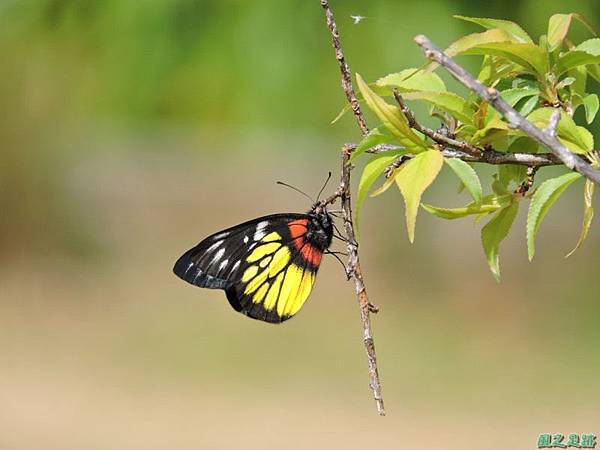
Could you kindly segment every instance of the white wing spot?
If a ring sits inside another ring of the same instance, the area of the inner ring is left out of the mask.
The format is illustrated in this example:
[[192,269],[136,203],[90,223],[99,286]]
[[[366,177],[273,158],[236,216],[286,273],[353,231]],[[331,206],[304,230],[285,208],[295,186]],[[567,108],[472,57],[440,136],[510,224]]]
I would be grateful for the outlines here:
[[249,239],[249,238],[248,236],[244,236],[243,242],[246,243],[248,243]]
[[231,270],[231,273],[235,272],[235,270],[239,267],[240,263],[240,260],[238,260],[234,265]]
[[253,239],[256,241],[258,241],[264,237],[266,233],[264,230],[267,227],[268,223],[267,221],[263,221],[259,223],[258,223]]
[[224,260],[219,266],[219,270],[218,268],[219,271],[223,270],[223,269],[228,263],[228,259]]
[[223,242],[223,240],[219,240],[210,246],[206,251],[207,252],[209,252],[215,249],[220,246]]
[[214,263],[218,262],[223,255],[225,251],[224,247],[223,249],[222,247],[215,255],[212,260],[212,263]]

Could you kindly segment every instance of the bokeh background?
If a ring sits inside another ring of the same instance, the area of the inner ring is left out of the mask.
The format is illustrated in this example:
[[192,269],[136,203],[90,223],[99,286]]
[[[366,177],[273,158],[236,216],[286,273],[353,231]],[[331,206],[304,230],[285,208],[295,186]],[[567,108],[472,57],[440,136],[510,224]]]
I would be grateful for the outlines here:
[[[381,313],[373,318],[388,417],[378,417],[370,394],[356,301],[337,262],[326,260],[310,300],[299,316],[281,327],[259,323],[232,312],[221,292],[195,289],[172,276],[171,265],[180,253],[217,229],[266,213],[307,210],[307,200],[274,183],[281,179],[315,193],[329,170],[337,172],[339,145],[359,139],[351,116],[329,125],[344,103],[319,1],[75,0],[1,0],[0,13],[0,446],[3,450],[208,449],[432,448],[459,449],[535,448],[539,433],[600,432],[598,255],[600,235],[595,224],[584,248],[568,261],[562,258],[577,240],[581,218],[581,184],[574,185],[547,218],[540,231],[536,261],[527,263],[523,216],[502,248],[503,283],[494,282],[480,247],[478,229],[470,221],[446,222],[420,214],[415,245],[406,239],[401,198],[396,191],[366,202],[361,250],[367,286]],[[536,37],[545,31],[547,17],[556,12],[581,12],[600,29],[600,4],[594,0],[515,0],[511,2],[354,0],[333,2],[350,67],[369,79],[423,63],[411,37],[424,32],[441,46],[478,27],[451,18],[453,14],[515,19]],[[457,206],[456,183],[446,172],[426,195],[428,203]],[[575,24],[573,39],[585,36],[585,29]],[[368,17],[355,26],[349,15]],[[461,60],[474,69],[476,58]]]

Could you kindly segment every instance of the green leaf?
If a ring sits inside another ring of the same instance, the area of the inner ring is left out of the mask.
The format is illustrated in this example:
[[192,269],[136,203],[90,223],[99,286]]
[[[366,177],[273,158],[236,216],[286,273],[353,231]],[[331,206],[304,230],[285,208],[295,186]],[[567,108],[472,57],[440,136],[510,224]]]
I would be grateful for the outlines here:
[[507,188],[512,180],[518,185],[524,181],[526,177],[527,170],[526,166],[507,164],[505,165],[499,165],[498,170],[499,182]]
[[551,52],[561,45],[567,34],[573,18],[579,21],[595,35],[593,28],[589,24],[583,16],[579,14],[572,13],[570,14],[554,14],[549,20],[547,36],[547,40],[550,52]]
[[539,96],[533,96],[528,99],[523,105],[516,108],[519,112],[521,115],[526,116],[530,114],[536,107],[538,104],[539,100]]
[[508,124],[502,120],[499,114],[493,109],[491,118],[482,129],[476,131],[473,135],[470,141],[479,145],[485,145],[507,134],[509,129]]
[[592,123],[597,113],[600,106],[599,100],[597,94],[590,94],[583,98],[583,103],[585,110],[587,123],[590,124]]
[[427,147],[424,141],[420,138],[411,130],[405,117],[398,107],[390,105],[384,100],[372,91],[370,87],[365,82],[357,72],[356,76],[357,84],[370,109],[375,113],[385,126],[399,141],[403,146],[414,152],[419,152],[424,151]]
[[[559,76],[571,69],[580,66],[600,64],[600,38],[594,38],[584,41],[573,49],[560,55],[558,59],[554,70],[556,75]],[[594,76],[591,72],[590,70],[590,75]]]
[[397,73],[393,73],[381,78],[376,81],[376,86],[385,87],[397,88],[402,92],[426,91],[437,92],[446,92],[446,87],[443,81],[437,74],[421,70],[421,69],[412,68],[403,70]]
[[350,160],[351,161],[355,160],[359,156],[364,153],[368,150],[377,145],[390,142],[394,140],[394,138],[390,133],[386,127],[381,126],[371,130],[361,141],[356,148],[352,153]]
[[502,80],[515,75],[515,73],[520,71],[520,67],[511,62],[499,57],[485,55],[481,68],[477,78],[479,81],[486,85],[497,85],[498,82]]
[[[593,148],[593,138],[589,132],[583,127],[577,126],[571,116],[561,110],[561,116],[557,130],[557,136],[560,141],[572,151],[579,154],[584,154]],[[547,127],[549,120],[555,109],[550,107],[544,107],[534,111],[526,118],[539,128],[543,128]]]
[[535,253],[535,238],[542,221],[551,207],[565,190],[575,181],[582,176],[578,173],[571,172],[558,177],[547,180],[540,185],[533,195],[529,208],[527,220],[527,242],[529,259],[532,260]]
[[576,245],[566,256],[566,258],[570,257],[584,242],[588,234],[592,221],[594,214],[593,206],[592,205],[592,201],[594,190],[594,183],[589,180],[586,180],[584,190],[584,214],[582,227],[580,235],[578,241]]
[[524,98],[539,95],[540,91],[536,89],[528,87],[522,88],[514,88],[508,89],[501,91],[501,95],[507,103],[514,107],[518,102]]
[[424,92],[415,92],[403,94],[403,98],[406,100],[420,100],[425,101],[450,114],[464,123],[472,124],[474,112],[470,107],[465,99],[451,92]]
[[403,196],[405,204],[407,229],[410,242],[414,242],[415,226],[420,202],[423,192],[430,186],[437,176],[441,169],[444,159],[440,151],[434,150],[429,150],[415,156],[414,158],[404,164],[404,167],[395,178],[395,180]]
[[487,43],[499,43],[518,42],[512,34],[500,29],[491,29],[484,32],[470,34],[462,37],[453,43],[443,51],[449,56],[452,57],[460,55],[477,46]]
[[[498,166],[498,180],[504,187],[508,188],[509,184],[513,181],[516,185],[520,185],[526,178],[527,170],[527,166],[506,164]],[[508,151],[514,153],[537,153],[540,144],[528,137],[519,137],[510,144]]]
[[473,46],[467,50],[462,52],[462,54],[481,55],[490,55],[503,57],[521,66],[525,69],[539,77],[544,77],[548,69],[548,54],[535,44],[529,43],[499,42],[495,43],[482,43]]
[[388,166],[403,152],[399,151],[391,151],[376,155],[365,165],[359,182],[355,210],[355,223],[358,235],[360,219],[360,214],[364,202],[370,189],[379,176],[383,173],[387,166]]
[[517,214],[519,206],[519,201],[513,201],[510,205],[502,209],[482,228],[481,237],[484,251],[491,271],[497,281],[500,282],[499,253],[499,248],[500,244],[507,236],[513,224]]
[[452,220],[466,217],[472,215],[477,215],[479,216],[491,213],[509,205],[512,202],[513,196],[512,194],[502,195],[503,196],[490,195],[486,196],[479,204],[472,202],[463,207],[455,208],[445,208],[437,207],[427,204],[422,203],[421,206],[428,212],[443,219]]
[[481,204],[483,195],[481,184],[478,176],[475,170],[467,163],[457,158],[445,158],[444,161],[454,172],[458,177],[471,195],[476,204]]
[[395,182],[395,178],[404,167],[404,164],[399,167],[395,168],[388,178],[387,177],[382,185],[370,194],[370,197],[375,197],[380,195],[387,191]]
[[586,66],[588,73],[595,81],[600,83],[600,65],[596,64],[594,64]]
[[518,41],[526,43],[532,43],[531,37],[517,24],[511,21],[505,20],[486,18],[479,18],[456,15],[453,17],[466,21],[478,24],[487,29],[500,29],[511,34]]
[[569,70],[568,75],[575,78],[575,82],[570,86],[570,90],[572,95],[576,94],[581,97],[585,97],[586,93],[587,75],[588,71],[586,66],[580,66]]

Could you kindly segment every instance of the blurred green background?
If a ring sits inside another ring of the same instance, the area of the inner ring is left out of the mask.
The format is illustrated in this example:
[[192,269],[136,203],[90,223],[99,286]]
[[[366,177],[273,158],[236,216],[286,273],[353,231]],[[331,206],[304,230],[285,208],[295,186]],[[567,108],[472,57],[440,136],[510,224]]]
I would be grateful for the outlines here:
[[[0,449],[130,449],[421,448],[462,449],[535,448],[538,433],[600,432],[598,267],[600,237],[596,226],[583,249],[567,261],[562,257],[576,242],[581,219],[581,184],[575,184],[546,219],[539,236],[536,261],[527,263],[523,217],[502,249],[503,283],[494,283],[480,248],[478,230],[470,221],[446,222],[420,214],[415,245],[407,245],[401,198],[396,192],[366,202],[361,253],[367,285],[381,313],[373,318],[388,417],[378,418],[370,394],[356,301],[337,262],[326,260],[309,303],[297,318],[278,327],[252,321],[230,310],[222,292],[195,289],[172,276],[171,266],[179,254],[215,230],[265,213],[307,210],[307,200],[273,183],[281,179],[315,193],[329,170],[337,172],[339,146],[359,138],[351,116],[332,126],[328,124],[345,103],[319,1],[67,0],[1,0],[0,5],[0,363]],[[594,0],[516,0],[512,2],[352,0],[332,2],[350,66],[369,80],[423,62],[411,37],[423,32],[441,46],[478,27],[451,18],[453,14],[514,19],[538,37],[552,12],[581,12],[600,29],[600,3]],[[455,181],[445,174],[426,195],[427,202],[449,206],[457,203]],[[355,26],[349,15],[368,17]],[[462,59],[468,67],[476,68],[477,59]],[[586,33],[575,24],[574,38]]]

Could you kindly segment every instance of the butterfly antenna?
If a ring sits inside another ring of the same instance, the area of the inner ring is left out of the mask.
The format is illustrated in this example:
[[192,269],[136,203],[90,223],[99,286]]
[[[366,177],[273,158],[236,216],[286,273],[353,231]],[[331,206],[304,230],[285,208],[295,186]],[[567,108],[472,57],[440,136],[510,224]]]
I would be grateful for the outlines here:
[[282,185],[291,189],[303,195],[308,198],[311,202],[315,203],[313,199],[307,194],[298,188],[296,187],[281,181],[277,181],[276,183],[280,185]]
[[317,202],[318,202],[320,197],[328,183],[331,178],[332,173],[329,170],[327,178],[325,182],[322,187],[317,196]]

